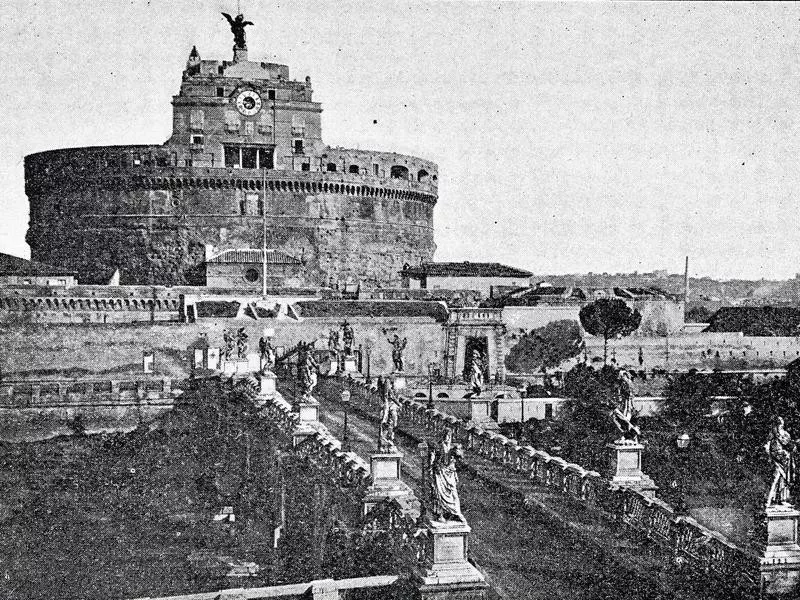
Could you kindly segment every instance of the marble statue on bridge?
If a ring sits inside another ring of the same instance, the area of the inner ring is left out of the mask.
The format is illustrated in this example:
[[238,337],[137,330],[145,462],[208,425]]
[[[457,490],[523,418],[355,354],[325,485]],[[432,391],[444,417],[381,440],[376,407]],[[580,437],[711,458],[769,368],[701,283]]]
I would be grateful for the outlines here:
[[784,418],[776,417],[764,448],[773,465],[773,479],[766,500],[767,507],[775,505],[787,505],[791,504],[790,487],[794,479],[794,462],[793,453],[797,444],[791,438],[790,434],[784,429]]
[[632,384],[628,370],[620,369],[617,374],[617,383],[616,388],[618,401],[616,406],[611,407],[610,417],[613,423],[621,435],[620,441],[625,441],[638,442],[638,439],[641,434],[640,428],[632,423],[633,414],[634,410]]
[[262,371],[271,371],[274,369],[276,361],[276,353],[275,349],[272,345],[269,337],[261,337],[259,341],[259,352],[261,360]]
[[472,353],[470,381],[470,388],[472,396],[480,396],[484,387],[484,363],[482,355],[480,351],[475,348]]
[[298,346],[298,376],[301,386],[302,398],[306,400],[311,399],[313,390],[317,382],[318,364],[315,359],[312,352],[313,344],[309,343],[300,342]]
[[237,357],[240,359],[246,359],[247,357],[249,346],[248,340],[248,336],[246,332],[244,327],[238,329],[236,339]]
[[439,442],[431,453],[428,467],[430,475],[429,481],[431,501],[430,511],[435,519],[440,522],[455,521],[466,523],[466,520],[461,511],[460,501],[457,488],[458,482],[458,477],[456,468],[457,460],[463,457],[463,450],[460,444],[452,444],[452,430],[447,429]]
[[382,384],[381,388],[381,392],[383,399],[383,408],[379,436],[378,447],[379,451],[385,451],[396,452],[395,439],[395,431],[397,427],[399,417],[400,401],[394,387],[394,381],[390,380]]
[[354,340],[354,331],[351,325],[345,319],[342,325],[342,336],[344,347],[344,351],[347,356],[351,356],[353,354]]

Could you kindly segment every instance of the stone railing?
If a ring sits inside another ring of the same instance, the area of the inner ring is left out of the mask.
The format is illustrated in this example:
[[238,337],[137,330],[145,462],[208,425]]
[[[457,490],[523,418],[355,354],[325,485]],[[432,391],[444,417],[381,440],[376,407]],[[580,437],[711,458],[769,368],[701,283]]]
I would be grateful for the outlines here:
[[150,378],[131,380],[99,380],[25,381],[0,383],[0,408],[40,408],[70,406],[91,406],[166,405],[174,404],[174,396],[171,378]]
[[[342,451],[341,442],[329,433],[326,427],[320,423],[308,424],[314,428],[314,432],[303,437],[296,447],[298,455],[307,459],[322,472],[329,476],[339,486],[353,490],[361,498],[372,483],[369,464],[355,453]],[[261,406],[261,414],[269,420],[284,434],[290,437],[297,433],[301,426],[300,416],[282,396],[277,394]]]
[[207,592],[155,598],[142,598],[138,600],[257,600],[277,598],[287,600],[332,600],[340,598],[347,598],[350,590],[366,590],[385,591],[387,597],[394,596],[393,592],[399,578],[396,574],[387,576],[375,576],[336,580],[329,579],[270,587],[250,588],[236,588]]
[[[638,491],[613,484],[598,473],[502,435],[464,422],[453,416],[411,399],[401,397],[400,423],[438,438],[448,429],[452,431],[454,441],[462,443],[466,451],[497,464],[511,472],[526,476],[535,484],[567,497],[589,509],[597,511],[637,536],[641,536],[671,551],[676,561],[721,581],[727,586],[750,590],[757,589],[760,580],[759,559],[753,552],[733,543],[717,532],[708,529],[689,516],[677,514],[671,506],[659,499],[646,496]],[[374,414],[382,408],[382,401],[376,390],[359,381],[353,381],[349,386],[352,404]],[[335,380],[327,380],[322,384],[340,392],[347,385]]]

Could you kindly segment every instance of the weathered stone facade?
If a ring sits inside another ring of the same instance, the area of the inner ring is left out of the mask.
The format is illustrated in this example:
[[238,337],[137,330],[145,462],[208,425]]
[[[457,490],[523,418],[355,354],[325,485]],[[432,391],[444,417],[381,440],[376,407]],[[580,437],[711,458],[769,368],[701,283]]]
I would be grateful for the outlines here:
[[433,209],[437,200],[437,165],[427,160],[391,153],[328,147],[321,141],[320,104],[311,101],[311,82],[290,81],[288,66],[249,61],[240,55],[237,61],[202,61],[194,49],[184,72],[180,93],[173,98],[173,134],[164,145],[99,147],[55,150],[30,155],[25,159],[26,190],[30,203],[30,225],[27,236],[33,259],[76,270],[84,283],[106,283],[118,268],[123,284],[204,285],[203,259],[206,244],[219,250],[262,247],[265,220],[268,247],[306,258],[307,279],[321,286],[346,280],[360,282],[365,288],[398,285],[402,266],[431,260],[433,253]]

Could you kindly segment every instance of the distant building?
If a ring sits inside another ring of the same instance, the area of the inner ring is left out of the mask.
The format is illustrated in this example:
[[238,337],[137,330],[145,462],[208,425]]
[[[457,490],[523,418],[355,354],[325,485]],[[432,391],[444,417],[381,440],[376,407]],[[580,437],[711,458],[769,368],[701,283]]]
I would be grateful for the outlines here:
[[497,288],[510,288],[527,287],[530,283],[531,272],[497,263],[465,262],[427,262],[415,267],[405,266],[401,273],[402,286],[411,289],[428,289],[475,290],[481,292],[484,297],[491,297]]
[[24,285],[69,288],[76,285],[75,272],[71,270],[33,261],[0,252],[0,285]]
[[646,335],[661,335],[677,333],[684,328],[684,301],[680,295],[670,294],[654,287],[642,288],[624,288],[620,287],[602,288],[562,286],[554,286],[544,281],[533,287],[516,290],[481,304],[489,307],[502,308],[503,319],[511,330],[518,329],[529,330],[544,326],[550,322],[558,320],[572,320],[579,321],[579,312],[582,306],[601,298],[616,298],[624,301],[632,308],[639,310],[642,315],[642,321],[638,331]]
[[242,290],[262,290],[264,274],[264,264],[263,257],[266,256],[266,283],[268,288],[297,288],[305,285],[303,261],[280,251],[268,248],[265,255],[262,249],[232,249],[221,252],[206,261],[206,287]]

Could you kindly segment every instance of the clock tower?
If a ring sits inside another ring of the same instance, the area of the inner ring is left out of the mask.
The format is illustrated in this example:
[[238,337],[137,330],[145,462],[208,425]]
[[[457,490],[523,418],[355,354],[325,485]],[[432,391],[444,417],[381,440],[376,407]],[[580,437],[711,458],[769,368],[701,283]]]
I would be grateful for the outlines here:
[[321,134],[321,104],[312,101],[312,90],[310,76],[303,81],[291,81],[288,66],[274,63],[249,61],[236,45],[234,61],[203,61],[195,46],[190,53],[178,95],[173,97],[173,133],[167,143],[174,151],[180,165],[253,169],[267,169],[305,171],[317,170],[324,150]]

